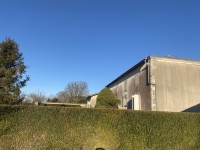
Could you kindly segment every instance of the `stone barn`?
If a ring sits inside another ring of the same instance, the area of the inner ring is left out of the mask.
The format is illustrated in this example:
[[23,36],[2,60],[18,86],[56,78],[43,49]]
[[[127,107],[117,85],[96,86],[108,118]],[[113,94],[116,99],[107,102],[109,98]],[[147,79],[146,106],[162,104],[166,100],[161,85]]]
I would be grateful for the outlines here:
[[184,59],[173,57],[168,56],[164,57],[153,56],[149,56],[141,61],[112,81],[106,87],[112,90],[116,97],[121,100],[120,109],[144,110],[159,111],[166,111],[179,112],[183,111],[188,112],[200,112],[200,61],[192,60],[188,59]]

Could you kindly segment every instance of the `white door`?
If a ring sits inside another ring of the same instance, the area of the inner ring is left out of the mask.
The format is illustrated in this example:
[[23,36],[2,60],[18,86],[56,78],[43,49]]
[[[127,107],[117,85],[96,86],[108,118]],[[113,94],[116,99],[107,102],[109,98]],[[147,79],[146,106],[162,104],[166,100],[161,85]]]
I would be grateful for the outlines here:
[[132,110],[140,110],[140,104],[139,97],[136,93],[135,95],[132,95]]

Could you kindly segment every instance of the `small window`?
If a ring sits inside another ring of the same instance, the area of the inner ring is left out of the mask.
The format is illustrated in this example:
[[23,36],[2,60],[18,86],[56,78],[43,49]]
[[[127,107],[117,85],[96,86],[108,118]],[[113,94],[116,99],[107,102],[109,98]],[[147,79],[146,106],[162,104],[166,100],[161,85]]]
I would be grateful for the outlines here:
[[125,80],[124,83],[124,91],[127,91],[127,80]]
[[124,96],[123,105],[125,107],[127,107],[127,96],[126,95]]
[[122,97],[121,106],[123,107],[127,107],[127,96],[125,95],[123,96]]
[[138,86],[139,84],[139,74],[138,72],[135,76],[135,85]]

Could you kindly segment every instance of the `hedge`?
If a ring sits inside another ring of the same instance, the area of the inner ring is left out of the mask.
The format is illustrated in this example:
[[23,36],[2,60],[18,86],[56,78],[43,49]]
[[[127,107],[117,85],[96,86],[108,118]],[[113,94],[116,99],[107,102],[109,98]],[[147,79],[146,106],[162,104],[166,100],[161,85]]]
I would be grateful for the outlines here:
[[173,149],[180,150],[195,150],[200,149],[200,113],[176,113],[162,112],[140,111],[119,110],[109,109],[98,109],[76,108],[55,107],[20,106],[0,106],[0,150],[8,149],[20,150],[24,149],[29,150],[68,150],[94,150],[98,148],[103,148],[106,150],[132,150],[136,149],[145,150],[169,150]]

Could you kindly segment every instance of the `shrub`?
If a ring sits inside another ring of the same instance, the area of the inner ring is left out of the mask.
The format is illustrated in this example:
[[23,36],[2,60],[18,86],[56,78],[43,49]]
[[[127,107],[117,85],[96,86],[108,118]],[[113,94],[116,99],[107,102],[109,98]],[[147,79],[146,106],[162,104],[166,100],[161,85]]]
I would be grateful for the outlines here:
[[104,89],[100,91],[99,95],[98,95],[96,103],[95,108],[118,108],[117,104],[121,103],[120,102],[120,100],[115,97],[115,96],[110,89],[106,88],[104,88]]

